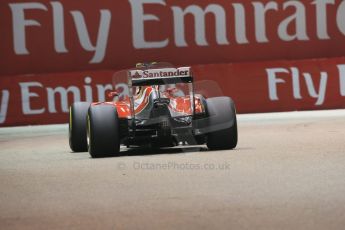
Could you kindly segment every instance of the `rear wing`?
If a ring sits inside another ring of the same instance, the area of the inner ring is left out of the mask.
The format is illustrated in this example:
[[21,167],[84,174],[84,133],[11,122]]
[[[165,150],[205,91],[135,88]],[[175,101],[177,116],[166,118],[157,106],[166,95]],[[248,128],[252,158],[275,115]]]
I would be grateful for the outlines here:
[[137,69],[135,70],[129,70],[129,86],[137,86],[158,85],[170,84],[183,83],[189,83],[193,82],[192,72],[191,71],[191,67],[181,67],[179,68],[169,68],[153,69],[141,70]]

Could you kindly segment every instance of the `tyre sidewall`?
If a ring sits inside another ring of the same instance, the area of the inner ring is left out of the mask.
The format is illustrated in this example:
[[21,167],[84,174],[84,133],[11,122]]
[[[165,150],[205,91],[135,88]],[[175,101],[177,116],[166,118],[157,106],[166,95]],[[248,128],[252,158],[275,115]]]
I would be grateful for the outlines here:
[[88,129],[88,136],[89,140],[88,147],[90,155],[95,158],[102,157],[113,156],[119,154],[120,142],[119,128],[119,124],[118,115],[115,107],[111,105],[97,105],[95,106],[91,106],[88,113],[87,123]]
[[75,152],[82,152],[87,151],[87,146],[86,125],[86,120],[87,114],[90,104],[91,103],[83,102],[76,102],[71,105],[69,113],[70,116],[69,121],[69,142],[71,150]]
[[210,98],[206,100],[209,118],[209,126],[212,131],[207,136],[207,146],[211,149],[232,149],[237,146],[238,138],[237,124],[236,111],[235,105],[232,99],[228,97],[216,97],[214,98]]

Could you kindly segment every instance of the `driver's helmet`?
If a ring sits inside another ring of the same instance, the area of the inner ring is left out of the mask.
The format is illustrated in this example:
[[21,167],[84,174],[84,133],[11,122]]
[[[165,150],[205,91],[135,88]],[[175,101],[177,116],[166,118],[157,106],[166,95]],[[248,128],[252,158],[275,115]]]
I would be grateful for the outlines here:
[[156,62],[145,62],[141,63],[137,63],[136,65],[136,68],[147,68],[152,67],[158,63]]

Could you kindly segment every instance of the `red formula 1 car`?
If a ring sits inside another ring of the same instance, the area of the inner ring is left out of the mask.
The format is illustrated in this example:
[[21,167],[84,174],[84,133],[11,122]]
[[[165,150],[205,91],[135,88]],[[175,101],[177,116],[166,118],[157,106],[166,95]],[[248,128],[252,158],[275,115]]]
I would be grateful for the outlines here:
[[200,94],[196,94],[191,68],[185,67],[176,68],[158,63],[159,64],[140,64],[137,68],[118,72],[114,76],[115,81],[122,82],[114,87],[118,90],[108,94],[115,99],[108,102],[89,103],[85,102],[76,102],[70,108],[69,135],[69,141],[72,151],[77,152],[89,151],[92,157],[120,156],[120,144],[129,147],[148,145],[159,147],[175,146],[181,143],[187,143],[193,145],[207,144],[208,149],[234,149],[237,144],[237,126],[235,105],[230,97],[215,97],[207,98]]

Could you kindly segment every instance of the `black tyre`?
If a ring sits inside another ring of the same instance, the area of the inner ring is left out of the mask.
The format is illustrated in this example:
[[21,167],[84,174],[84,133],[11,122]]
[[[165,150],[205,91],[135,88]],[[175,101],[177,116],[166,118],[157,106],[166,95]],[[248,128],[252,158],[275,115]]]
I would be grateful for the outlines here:
[[110,105],[97,105],[95,106],[91,106],[88,113],[87,131],[88,137],[88,149],[90,154],[92,158],[107,157],[119,155],[120,149],[120,145],[119,122],[117,113],[116,108]]
[[216,127],[216,130],[214,130],[207,135],[207,147],[212,150],[219,150],[232,149],[237,146],[238,139],[237,122],[235,105],[231,98],[227,97],[217,97],[215,98],[211,98],[207,99],[207,107],[210,118],[210,124],[211,128]]
[[90,104],[91,103],[85,102],[75,102],[77,103],[73,103],[70,107],[69,129],[69,143],[70,147],[73,152],[86,152],[87,150],[87,135],[86,126],[87,114]]

